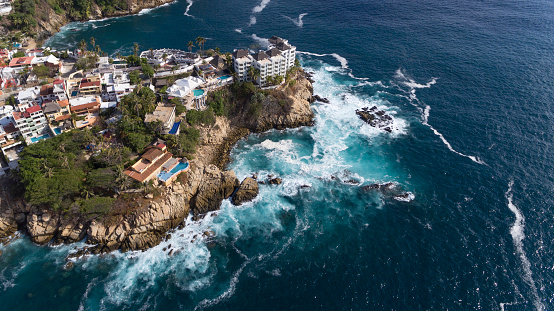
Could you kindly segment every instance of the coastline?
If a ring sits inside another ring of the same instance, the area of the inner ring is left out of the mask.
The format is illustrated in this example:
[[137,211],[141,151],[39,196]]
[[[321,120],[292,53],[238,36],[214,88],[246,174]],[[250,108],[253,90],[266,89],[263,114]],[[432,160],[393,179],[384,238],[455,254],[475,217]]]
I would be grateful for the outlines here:
[[156,195],[135,197],[133,210],[105,220],[97,219],[87,220],[78,215],[73,215],[67,212],[59,213],[40,209],[29,205],[21,199],[14,199],[4,195],[0,201],[0,242],[8,241],[17,231],[23,232],[36,244],[42,245],[50,243],[54,245],[75,243],[86,239],[86,243],[91,245],[74,254],[77,256],[110,252],[119,249],[124,252],[131,250],[143,250],[157,245],[168,235],[168,231],[184,225],[188,215],[192,214],[194,219],[200,219],[207,213],[219,209],[223,200],[231,199],[231,195],[239,190],[252,191],[252,187],[256,188],[253,196],[257,195],[257,182],[251,178],[246,178],[241,184],[234,172],[225,170],[228,163],[231,150],[239,140],[251,133],[260,133],[272,129],[282,129],[313,125],[314,115],[310,105],[313,101],[313,90],[311,82],[303,70],[299,70],[294,78],[297,82],[291,94],[287,95],[291,103],[288,109],[277,112],[271,107],[267,107],[255,119],[243,113],[230,117],[218,117],[214,125],[200,128],[201,139],[191,164],[191,169],[181,175],[176,183],[168,187],[162,186],[156,187]]
[[104,13],[95,3],[92,8],[91,14],[88,18],[81,20],[72,20],[66,15],[62,15],[56,14],[52,9],[48,10],[48,19],[45,21],[39,20],[37,27],[37,40],[44,44],[55,34],[60,31],[61,28],[75,22],[91,22],[139,14],[144,10],[150,10],[176,2],[178,0],[143,0],[145,1],[132,0],[128,10],[115,11],[111,13]]

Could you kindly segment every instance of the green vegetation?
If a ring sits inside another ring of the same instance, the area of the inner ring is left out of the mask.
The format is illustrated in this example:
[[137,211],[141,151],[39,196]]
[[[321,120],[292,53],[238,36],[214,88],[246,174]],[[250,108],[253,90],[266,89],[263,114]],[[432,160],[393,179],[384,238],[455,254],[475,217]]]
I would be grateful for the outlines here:
[[25,52],[21,51],[17,51],[17,52],[13,54],[13,58],[17,58],[26,56],[25,55]]
[[144,117],[145,115],[154,111],[156,107],[156,95],[148,88],[142,87],[144,88],[136,88],[134,92],[124,97],[120,104],[120,108],[123,115],[117,126],[117,132],[124,144],[136,152],[142,151],[147,145],[153,141],[155,133],[152,128],[148,127],[144,122]]
[[186,116],[187,123],[192,126],[199,125],[213,125],[215,122],[215,117],[213,109],[211,107],[203,111],[195,110],[188,110]]
[[34,66],[32,70],[35,75],[40,79],[51,77],[51,78],[55,77],[55,71],[50,68],[43,65]]
[[228,94],[228,93],[227,89],[221,89],[214,92],[209,93],[207,100],[207,102],[208,106],[212,108],[213,111],[216,116],[226,116],[228,115],[228,111],[225,104],[228,99],[227,100]]

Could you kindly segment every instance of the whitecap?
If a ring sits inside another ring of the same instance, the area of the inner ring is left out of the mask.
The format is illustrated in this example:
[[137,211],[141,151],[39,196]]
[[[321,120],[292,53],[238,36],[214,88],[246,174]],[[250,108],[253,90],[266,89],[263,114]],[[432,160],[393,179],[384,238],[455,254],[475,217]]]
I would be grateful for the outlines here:
[[509,182],[508,189],[505,194],[506,199],[508,202],[508,207],[515,217],[515,219],[510,231],[514,245],[522,263],[522,268],[524,272],[523,279],[530,287],[533,297],[533,303],[537,311],[538,310],[545,310],[545,307],[542,303],[538,293],[532,273],[530,261],[528,259],[524,250],[523,240],[525,239],[524,228],[525,230],[525,218],[523,214],[513,202],[513,195],[512,190],[514,182],[513,180]]
[[308,15],[308,13],[303,13],[299,15],[298,18],[292,18],[288,16],[284,15],[283,16],[292,22],[297,26],[301,28],[303,27],[303,20],[302,20],[304,16]]
[[259,37],[255,34],[252,34],[251,37],[254,40],[259,43],[262,48],[267,48],[269,45],[269,40],[267,38],[263,38]]
[[248,26],[251,26],[256,24],[257,22],[257,20],[255,16],[250,16],[250,20]]
[[270,2],[270,0],[262,0],[259,4],[252,9],[252,13],[258,13],[262,12],[265,8]]
[[188,13],[190,9],[194,2],[191,0],[186,0],[187,4],[187,5],[184,15],[190,17],[195,17],[193,16]]

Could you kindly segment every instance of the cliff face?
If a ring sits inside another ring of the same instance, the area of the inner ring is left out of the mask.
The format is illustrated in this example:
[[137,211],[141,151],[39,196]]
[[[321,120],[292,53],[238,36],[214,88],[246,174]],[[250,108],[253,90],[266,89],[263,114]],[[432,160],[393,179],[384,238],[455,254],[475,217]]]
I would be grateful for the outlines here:
[[[36,7],[39,16],[43,16],[48,17],[37,19],[37,25],[36,30],[39,40],[44,40],[60,30],[61,27],[70,22],[77,21],[68,14],[57,14],[49,5],[47,1],[40,0]],[[91,20],[135,14],[146,8],[152,8],[175,1],[173,0],[126,0],[128,9],[124,10],[117,10],[109,13],[104,11],[93,1],[91,5],[90,14],[86,20]]]
[[[179,176],[178,180],[168,187],[160,186],[156,189],[157,195],[142,195],[139,206],[130,213],[105,219],[82,219],[79,214],[57,213],[30,206],[21,200],[14,200],[4,192],[0,200],[0,239],[8,237],[19,229],[27,233],[34,243],[43,244],[51,242],[55,244],[76,242],[86,238],[86,242],[92,246],[77,252],[76,256],[88,253],[103,253],[119,249],[123,251],[132,250],[139,250],[155,246],[166,236],[168,230],[183,225],[191,211],[196,220],[209,212],[219,209],[223,200],[231,198],[233,203],[238,205],[251,200],[258,194],[258,184],[253,178],[246,178],[241,184],[233,171],[226,171],[213,164],[221,160],[222,152],[227,158],[231,147],[239,139],[248,134],[249,130],[234,124],[225,118],[218,118],[215,125],[201,129],[201,142],[194,160],[190,160],[190,169]],[[304,78],[299,78],[296,85],[297,89],[292,98],[291,109],[285,114],[272,114],[271,107],[265,109],[256,120],[248,124],[258,130],[266,130],[272,128],[296,127],[313,123],[313,113],[310,108],[311,90],[311,83]]]

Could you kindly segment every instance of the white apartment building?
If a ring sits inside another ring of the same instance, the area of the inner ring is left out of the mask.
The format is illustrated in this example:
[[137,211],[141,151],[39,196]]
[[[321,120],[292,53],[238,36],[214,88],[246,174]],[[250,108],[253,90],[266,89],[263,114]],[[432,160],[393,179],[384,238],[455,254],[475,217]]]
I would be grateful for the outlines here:
[[31,138],[31,142],[36,142],[32,138],[44,135],[49,133],[47,121],[45,116],[39,105],[37,105],[27,108],[23,111],[15,111],[12,113],[15,124],[24,138]]
[[252,65],[254,59],[251,55],[250,56],[248,50],[240,49],[232,53],[234,69],[237,74],[238,80],[242,82],[245,81],[250,81],[250,78],[248,74],[248,70]]
[[41,99],[39,95],[41,90],[41,87],[36,86],[38,87],[33,87],[22,90],[19,92],[17,97],[18,105],[19,110],[23,111],[24,110],[39,103],[41,103]]
[[264,85],[270,76],[285,76],[288,70],[295,65],[296,53],[296,47],[289,44],[287,40],[274,36],[269,39],[270,45],[267,51],[260,51],[252,55],[249,54],[247,50],[238,50],[233,53],[233,65],[239,81],[250,81],[250,77],[248,74],[249,68],[253,67],[259,70],[260,74],[255,82],[259,85]]

